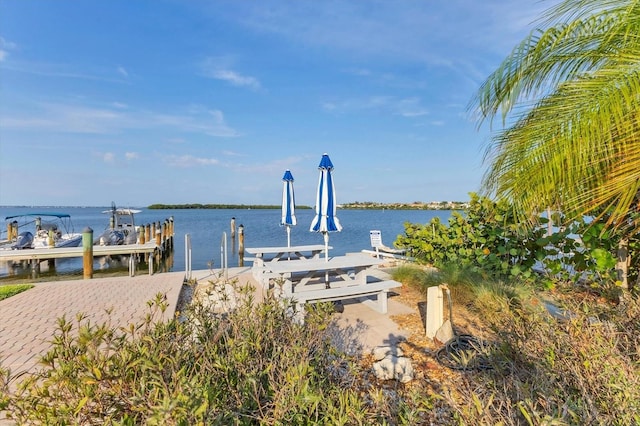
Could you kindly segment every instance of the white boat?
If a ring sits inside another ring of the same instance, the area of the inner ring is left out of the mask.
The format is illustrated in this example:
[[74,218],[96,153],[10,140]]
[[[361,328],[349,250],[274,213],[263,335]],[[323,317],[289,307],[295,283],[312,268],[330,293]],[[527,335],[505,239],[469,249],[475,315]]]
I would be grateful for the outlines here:
[[125,208],[116,208],[115,203],[112,203],[112,209],[103,211],[103,213],[110,214],[109,224],[103,233],[94,240],[94,245],[113,245],[136,244],[138,239],[138,231],[135,225],[134,215],[141,212],[140,210]]
[[2,248],[16,250],[40,248],[78,247],[82,241],[82,233],[76,232],[74,230],[70,215],[61,213],[43,213],[35,212],[21,215],[8,216],[4,219],[7,221],[7,243],[2,246]]

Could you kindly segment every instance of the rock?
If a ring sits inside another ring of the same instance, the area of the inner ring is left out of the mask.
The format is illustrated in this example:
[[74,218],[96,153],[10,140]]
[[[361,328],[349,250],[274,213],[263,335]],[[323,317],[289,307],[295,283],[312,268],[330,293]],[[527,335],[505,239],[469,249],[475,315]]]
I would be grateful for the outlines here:
[[402,383],[406,383],[414,379],[414,370],[410,359],[405,357],[397,357],[389,354],[387,357],[373,364],[373,371],[377,378],[381,380],[389,380],[394,379],[399,381]]
[[404,354],[401,348],[394,346],[378,346],[372,350],[372,354],[375,361],[379,361],[383,359],[389,355],[392,355],[398,357],[402,357]]
[[233,310],[237,307],[238,303],[236,292],[234,288],[231,284],[226,284],[223,286],[214,286],[205,290],[202,300],[203,306],[207,307],[217,313],[229,312]]
[[434,337],[434,339],[443,344],[447,342],[452,339],[453,339],[454,335],[453,328],[450,320],[446,320],[442,326],[438,329]]

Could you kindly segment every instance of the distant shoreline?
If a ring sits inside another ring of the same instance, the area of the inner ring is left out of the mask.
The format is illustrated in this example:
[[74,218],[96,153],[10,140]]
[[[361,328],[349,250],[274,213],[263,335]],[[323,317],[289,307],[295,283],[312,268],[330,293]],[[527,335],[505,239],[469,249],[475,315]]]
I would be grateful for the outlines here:
[[[345,210],[448,210],[463,210],[468,207],[468,203],[464,202],[443,202],[421,203],[366,203],[357,202],[353,203],[338,204],[337,208]],[[207,204],[191,203],[189,204],[154,204],[147,206],[128,206],[132,208],[146,208],[150,210],[166,210],[173,209],[177,210],[186,209],[237,209],[241,210],[254,209],[281,209],[281,205],[264,205],[242,204]],[[9,205],[0,207],[1,208],[103,208],[107,209],[109,206],[39,206],[23,205],[7,206]],[[313,207],[304,205],[296,205],[296,209],[304,210],[313,209]]]
[[[281,209],[281,205],[257,205],[235,204],[153,204],[147,207],[149,210],[172,209],[241,209]],[[296,209],[312,209],[308,206],[296,205]]]
[[[348,203],[339,205],[338,208],[342,209],[357,210],[382,210],[386,209],[393,210],[462,210],[467,207],[467,203],[459,202],[441,202],[437,203],[413,203],[409,204],[399,203]],[[281,209],[281,205],[258,205],[236,204],[153,204],[147,207],[150,210],[155,210],[170,209],[174,210],[181,209],[242,209]],[[312,209],[312,207],[303,205],[296,205],[296,209]]]

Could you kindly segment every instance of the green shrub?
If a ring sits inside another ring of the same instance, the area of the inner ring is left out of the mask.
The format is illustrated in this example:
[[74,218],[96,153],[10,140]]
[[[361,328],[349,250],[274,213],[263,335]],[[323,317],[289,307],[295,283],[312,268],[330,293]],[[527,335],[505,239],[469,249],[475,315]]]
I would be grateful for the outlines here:
[[[501,339],[492,354],[494,369],[468,375],[463,378],[467,392],[461,401],[456,403],[461,418],[468,424],[479,424],[490,418],[492,424],[517,425],[521,424],[622,425],[640,424],[640,365],[638,361],[639,340],[636,326],[634,330],[624,328],[632,322],[636,325],[640,320],[640,311],[637,299],[627,312],[621,312],[615,307],[594,311],[592,307],[583,303],[564,307],[571,313],[566,320],[554,319],[545,310],[515,309],[495,319],[494,326]],[[626,319],[629,312],[634,317]]]
[[445,264],[455,263],[463,267],[473,267],[498,277],[530,277],[532,273],[531,269],[537,261],[543,257],[540,253],[544,248],[540,244],[540,239],[545,233],[545,229],[528,230],[518,225],[509,205],[503,202],[496,203],[487,198],[471,193],[469,206],[463,213],[453,212],[447,223],[442,223],[438,217],[426,225],[405,223],[405,234],[398,237],[394,245],[408,248],[408,254],[419,261],[440,268]]
[[[232,283],[236,298],[228,298],[224,289],[230,284],[213,282],[211,293],[219,302],[215,308],[204,300],[195,303],[170,322],[156,322],[156,314],[165,308],[160,294],[150,305],[150,313],[143,323],[119,329],[108,324],[92,324],[81,314],[73,321],[60,318],[51,351],[42,359],[43,368],[19,384],[14,394],[0,387],[0,405],[20,424],[151,424],[174,425],[245,424],[396,424],[399,417],[414,418],[421,412],[412,406],[424,403],[425,398],[373,401],[370,396],[376,393],[371,384],[360,384],[356,378],[364,376],[357,357],[345,355],[334,344],[337,330],[329,318],[333,304],[317,304],[308,310],[304,326],[291,320],[291,307],[269,294],[264,302],[254,304],[252,288]],[[3,383],[13,379],[5,374]]]
[[17,284],[13,285],[0,285],[0,300],[5,299],[34,287],[32,284]]
[[630,289],[635,284],[640,287],[639,269],[640,234],[626,235],[624,227],[613,230],[606,226],[607,216],[565,223],[566,218],[557,212],[552,215],[553,223],[557,225],[549,236],[545,225],[549,223],[546,217],[538,218],[539,226],[533,228],[522,226],[514,215],[511,206],[504,201],[496,202],[471,192],[468,208],[462,212],[454,211],[446,224],[436,217],[426,224],[405,223],[405,233],[397,238],[393,245],[407,248],[409,255],[421,263],[431,265],[441,269],[451,263],[464,268],[474,268],[483,274],[502,279],[536,280],[550,288],[563,281],[586,282],[615,298],[620,294],[620,284],[618,274],[615,268],[621,242],[627,251],[629,264],[627,275]]

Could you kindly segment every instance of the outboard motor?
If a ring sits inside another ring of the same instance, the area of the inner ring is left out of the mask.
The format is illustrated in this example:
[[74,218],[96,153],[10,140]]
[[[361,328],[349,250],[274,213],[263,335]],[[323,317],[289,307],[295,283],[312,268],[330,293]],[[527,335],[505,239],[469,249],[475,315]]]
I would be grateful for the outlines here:
[[31,249],[32,247],[34,237],[32,233],[28,231],[24,231],[17,236],[16,241],[10,248],[18,250],[25,249]]
[[115,230],[107,230],[100,236],[99,241],[99,245],[103,246],[120,245],[124,244],[124,236],[123,232]]

